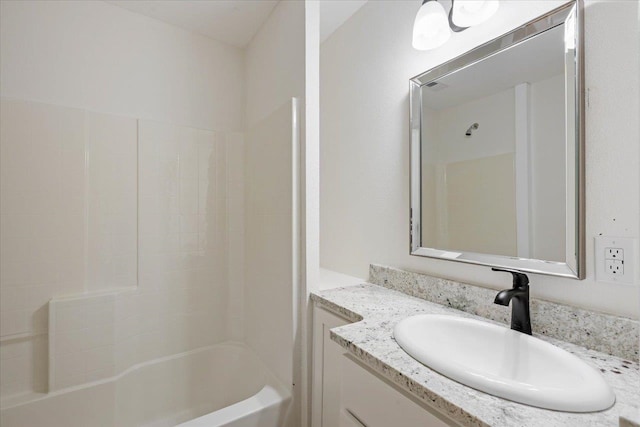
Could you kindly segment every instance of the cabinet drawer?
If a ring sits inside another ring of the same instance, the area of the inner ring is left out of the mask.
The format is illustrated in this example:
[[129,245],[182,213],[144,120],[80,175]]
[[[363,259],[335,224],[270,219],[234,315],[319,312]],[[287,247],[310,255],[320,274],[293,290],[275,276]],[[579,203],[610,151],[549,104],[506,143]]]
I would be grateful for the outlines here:
[[340,427],[414,427],[418,426],[429,427],[439,427],[456,426],[457,424],[435,410],[415,401],[414,399],[390,384],[354,360],[348,355],[343,355],[342,360],[342,368],[340,422]]
[[339,427],[367,427],[357,418],[356,418],[354,414],[343,408],[340,414],[339,423]]

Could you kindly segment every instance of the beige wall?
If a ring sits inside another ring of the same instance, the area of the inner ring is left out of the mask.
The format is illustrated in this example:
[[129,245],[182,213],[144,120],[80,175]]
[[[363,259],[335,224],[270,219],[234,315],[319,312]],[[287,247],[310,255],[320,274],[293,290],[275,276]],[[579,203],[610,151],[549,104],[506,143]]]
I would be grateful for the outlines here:
[[[419,4],[412,1],[370,1],[321,46],[321,263],[323,267],[363,278],[367,277],[369,263],[379,263],[469,282],[496,289],[510,286],[510,278],[484,267],[409,256],[409,136],[408,79],[508,30],[553,7],[557,2],[517,2],[518,7],[503,2],[497,15],[489,22],[456,35],[443,47],[429,52],[417,52],[411,48],[411,29]],[[638,288],[596,283],[594,273],[593,237],[600,235],[639,237],[638,159],[638,58],[628,52],[638,52],[638,3],[623,1],[586,1],[586,85],[588,90],[586,155],[587,277],[583,282],[532,274],[532,291],[535,296],[607,312],[638,317]],[[607,29],[617,27],[615,34]]]
[[447,243],[439,248],[457,251],[465,251],[512,256],[517,255],[516,234],[516,211],[514,171],[514,155],[510,153],[449,163],[446,165]]

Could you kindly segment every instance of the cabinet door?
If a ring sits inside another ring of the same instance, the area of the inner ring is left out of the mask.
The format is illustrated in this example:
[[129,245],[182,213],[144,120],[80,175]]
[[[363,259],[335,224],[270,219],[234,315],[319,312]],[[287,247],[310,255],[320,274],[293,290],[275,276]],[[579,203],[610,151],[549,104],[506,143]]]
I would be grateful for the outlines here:
[[340,411],[340,390],[341,384],[340,379],[341,361],[344,351],[339,345],[331,340],[329,334],[330,329],[347,324],[348,321],[314,305],[313,310],[313,347],[312,412],[311,421],[313,427],[335,427],[339,425]]
[[367,427],[350,412],[344,409],[340,413],[340,420],[339,427]]
[[428,407],[415,399],[353,360],[350,355],[342,355],[341,392],[340,426],[389,427],[438,427],[457,426],[458,424],[449,419],[434,408]]

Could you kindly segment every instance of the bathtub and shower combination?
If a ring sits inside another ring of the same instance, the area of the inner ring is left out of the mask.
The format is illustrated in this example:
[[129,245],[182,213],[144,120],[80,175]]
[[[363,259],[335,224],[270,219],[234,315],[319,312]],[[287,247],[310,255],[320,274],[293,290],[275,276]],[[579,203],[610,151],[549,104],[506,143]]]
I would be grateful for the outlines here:
[[290,390],[280,383],[249,348],[240,343],[223,343],[139,364],[112,378],[41,395],[26,402],[17,402],[0,410],[0,424],[4,427],[23,427],[44,425],[74,427],[164,427],[174,426],[189,427],[279,427],[284,425],[291,399]]

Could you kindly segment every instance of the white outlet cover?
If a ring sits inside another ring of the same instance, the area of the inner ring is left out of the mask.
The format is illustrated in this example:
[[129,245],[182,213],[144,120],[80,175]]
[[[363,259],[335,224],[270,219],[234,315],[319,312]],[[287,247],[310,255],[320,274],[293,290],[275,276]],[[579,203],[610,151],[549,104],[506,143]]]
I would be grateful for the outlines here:
[[[637,248],[638,244],[638,240],[634,238],[611,237],[605,236],[597,236],[595,239],[595,266],[596,280],[602,282],[632,285],[636,283],[637,265],[636,255],[638,252]],[[624,275],[615,275],[607,272],[606,265],[606,259],[605,252],[609,248],[621,248],[624,252]]]

